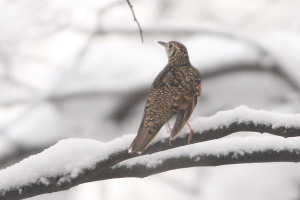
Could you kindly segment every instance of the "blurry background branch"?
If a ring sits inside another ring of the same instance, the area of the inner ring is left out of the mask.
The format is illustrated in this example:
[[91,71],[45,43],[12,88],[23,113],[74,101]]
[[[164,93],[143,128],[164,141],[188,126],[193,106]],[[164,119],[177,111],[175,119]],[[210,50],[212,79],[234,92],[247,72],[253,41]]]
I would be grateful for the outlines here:
[[[219,66],[214,66],[205,71],[201,71],[202,77],[203,80],[211,78],[216,78],[223,75],[239,72],[258,71],[265,73],[270,73],[270,74],[278,77],[288,85],[289,85],[292,90],[300,96],[300,87],[294,79],[281,68],[283,68],[278,62],[275,56],[274,56],[266,49],[258,43],[253,40],[235,32],[231,32],[223,30],[218,30],[206,28],[191,28],[153,27],[144,30],[145,34],[169,34],[169,33],[181,35],[200,35],[198,34],[214,35],[241,42],[241,43],[249,45],[251,48],[255,49],[260,56],[259,60],[253,61],[248,61],[242,62],[237,60],[236,62],[222,64]],[[112,92],[120,97],[120,105],[110,116],[117,122],[123,121],[139,102],[145,99],[148,93],[148,88],[139,88],[135,91],[125,92]],[[103,29],[99,26],[99,30],[90,32],[90,36],[86,43],[79,52],[74,62],[73,70],[78,70],[81,62],[96,37],[103,34],[110,34],[114,33],[121,34],[132,33],[129,29],[113,30],[107,30]],[[79,98],[86,97],[86,91],[77,91],[72,94],[57,94],[56,86],[54,90],[56,93],[51,92],[44,100],[50,101],[54,100],[57,102],[61,100],[66,99],[65,96]],[[27,103],[32,99],[19,99],[11,99],[7,101],[0,102],[1,106],[10,105],[17,103]],[[109,97],[111,92],[103,91],[94,91],[87,92],[91,95],[103,95],[107,94]],[[58,83],[59,87],[62,84]]]
[[[213,67],[205,71],[201,71],[201,77],[203,81],[216,78],[233,73],[242,72],[257,72],[269,74],[278,78],[285,83],[296,93],[300,96],[300,86],[290,77],[274,62],[273,65],[266,67],[264,65],[261,61],[253,62],[249,61],[244,63],[239,62],[230,64],[224,64],[218,67]],[[124,95],[121,99],[120,104],[111,115],[112,119],[119,123],[123,121],[128,117],[132,111],[141,101],[145,100],[149,91],[149,87],[145,88],[140,88],[137,90]],[[204,96],[205,99],[205,93]]]

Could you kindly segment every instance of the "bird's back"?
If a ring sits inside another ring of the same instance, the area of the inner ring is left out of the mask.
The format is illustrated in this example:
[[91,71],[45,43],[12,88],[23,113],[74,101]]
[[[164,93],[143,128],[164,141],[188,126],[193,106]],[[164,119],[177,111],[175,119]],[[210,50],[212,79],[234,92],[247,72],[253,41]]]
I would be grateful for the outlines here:
[[198,100],[201,91],[199,71],[193,67],[190,63],[186,47],[182,44],[176,41],[172,41],[168,43],[161,42],[159,43],[166,48],[169,59],[167,66],[158,74],[153,83],[149,94],[147,100],[142,121],[139,128],[138,133],[131,145],[129,151],[139,153],[145,150],[152,140],[162,127],[166,123],[176,114],[176,120],[171,135],[170,139],[174,139],[190,117]]
[[155,136],[166,122],[170,120],[174,113],[172,109],[172,104],[171,100],[173,95],[174,95],[174,91],[169,83],[169,79],[171,78],[172,73],[169,67],[167,65],[158,75],[155,79],[152,85],[149,93],[144,111],[144,115],[139,128],[137,136],[133,142],[130,148],[132,152],[136,152],[138,153],[143,151],[150,143]]

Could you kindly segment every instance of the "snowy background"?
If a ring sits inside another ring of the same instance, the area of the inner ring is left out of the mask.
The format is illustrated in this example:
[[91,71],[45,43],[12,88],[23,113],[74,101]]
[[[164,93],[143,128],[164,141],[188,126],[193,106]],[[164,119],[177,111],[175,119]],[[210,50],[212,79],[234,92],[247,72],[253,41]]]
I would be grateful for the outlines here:
[[[179,40],[187,46],[192,64],[203,73],[203,95],[191,119],[197,116],[210,116],[221,110],[231,109],[239,105],[285,113],[300,113],[300,15],[299,11],[300,1],[270,0],[253,1],[249,0],[188,0],[184,1],[174,0],[132,0],[135,12],[144,32],[145,43],[141,43],[137,27],[132,18],[130,10],[125,0],[82,0],[27,0],[19,1],[1,0],[0,8],[0,168],[4,168],[44,149],[65,138],[88,138],[106,142],[126,134],[136,133],[140,122],[145,101],[145,92],[158,72],[165,66],[167,59],[164,49],[155,42],[160,41]],[[134,178],[111,180],[80,185],[68,191],[38,196],[30,199],[35,200],[63,199],[67,200],[98,199],[112,200],[117,199],[192,199],[213,200],[256,199],[300,200],[300,164],[282,163],[279,164],[247,164],[213,167],[203,167],[177,170],[141,179]],[[263,137],[257,134],[246,133],[254,137]]]

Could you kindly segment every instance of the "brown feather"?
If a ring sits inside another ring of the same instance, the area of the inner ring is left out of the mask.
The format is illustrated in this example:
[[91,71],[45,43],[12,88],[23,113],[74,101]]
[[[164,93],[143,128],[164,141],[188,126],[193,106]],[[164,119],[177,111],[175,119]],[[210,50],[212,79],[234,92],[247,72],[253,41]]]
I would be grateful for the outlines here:
[[157,133],[155,134],[149,134],[148,129],[149,128],[142,128],[139,132],[137,136],[136,136],[129,149],[129,152],[137,153],[139,154],[143,152],[148,146],[151,142]]
[[144,111],[144,115],[139,128],[138,133],[131,145],[129,151],[135,153],[141,153],[146,149],[165,123],[166,123],[176,114],[176,120],[169,139],[174,139],[186,123],[194,109],[201,92],[200,73],[190,63],[186,47],[182,44],[176,41],[172,41],[167,43],[158,42],[166,48],[169,61],[167,65],[158,75],[155,79],[151,87],[151,88]]
[[[165,99],[163,94],[165,90],[155,89],[151,89],[147,101],[144,112],[144,115],[138,131],[138,133],[136,137],[132,143],[129,149],[130,152],[137,153],[141,153],[146,149],[165,123],[168,122],[173,115],[173,113],[171,109],[171,105],[164,103]],[[161,102],[163,104],[157,104],[157,102]]]

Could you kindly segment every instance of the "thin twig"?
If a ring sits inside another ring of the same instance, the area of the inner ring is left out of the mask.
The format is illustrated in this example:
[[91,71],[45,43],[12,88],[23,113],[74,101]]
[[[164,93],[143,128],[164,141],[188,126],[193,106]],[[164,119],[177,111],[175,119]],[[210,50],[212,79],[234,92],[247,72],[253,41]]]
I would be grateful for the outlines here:
[[128,4],[131,10],[133,17],[134,21],[136,22],[138,26],[141,39],[142,43],[144,42],[143,37],[143,32],[138,20],[137,19],[134,12],[133,7],[129,0],[126,0],[126,1]]

